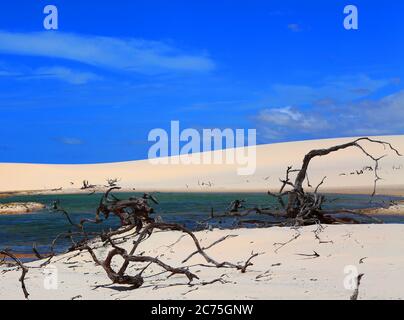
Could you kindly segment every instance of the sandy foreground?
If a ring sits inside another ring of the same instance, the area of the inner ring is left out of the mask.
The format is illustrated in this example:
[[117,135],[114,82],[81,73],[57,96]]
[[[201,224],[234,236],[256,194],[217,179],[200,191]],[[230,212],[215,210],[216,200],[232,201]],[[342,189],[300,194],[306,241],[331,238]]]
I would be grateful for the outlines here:
[[[275,243],[283,243],[293,238],[297,233],[295,229],[284,228],[225,230],[204,231],[196,234],[202,245],[207,246],[225,235],[237,235],[207,250],[208,254],[219,261],[241,262],[246,260],[252,251],[263,254],[253,260],[255,264],[244,274],[231,269],[204,268],[196,265],[190,269],[200,277],[200,281],[208,282],[220,278],[227,282],[189,287],[184,276],[173,276],[167,280],[167,273],[145,279],[144,287],[134,290],[126,290],[126,286],[112,285],[101,267],[95,266],[87,252],[77,256],[72,253],[56,257],[48,270],[57,270],[57,289],[45,289],[45,283],[55,283],[47,278],[45,269],[39,268],[40,262],[31,263],[26,283],[32,299],[177,299],[340,299],[344,300],[349,299],[353,293],[349,288],[357,271],[364,274],[359,290],[359,299],[404,299],[404,279],[401,274],[404,269],[404,241],[404,225],[344,225],[340,226],[328,226],[320,234],[321,243],[315,236],[316,227],[306,227],[298,230],[302,236],[282,247]],[[169,264],[176,266],[194,250],[193,242],[177,232],[157,232],[138,249],[148,255],[157,257]],[[18,280],[20,272],[10,271],[0,275],[0,299],[24,299]],[[152,266],[145,273],[145,277],[161,272],[160,267]],[[204,262],[200,257],[195,256],[186,265],[192,265]],[[108,249],[98,249],[98,255],[102,257],[106,255]],[[309,257],[318,252],[319,258]],[[123,246],[127,248],[131,244],[127,242]],[[344,285],[348,284],[347,290]]]
[[[268,189],[279,189],[279,178],[284,177],[287,166],[292,165],[296,168],[300,167],[304,155],[311,150],[328,147],[350,141],[355,138],[347,138],[285,143],[258,146],[256,153],[256,172],[250,176],[238,176],[238,169],[245,168],[246,164],[183,164],[172,164],[171,160],[179,158],[170,158],[170,164],[152,165],[148,160],[118,163],[89,165],[45,165],[23,164],[0,164],[0,192],[32,190],[27,194],[38,193],[61,193],[90,192],[80,190],[83,180],[88,180],[90,184],[98,185],[101,192],[108,178],[116,178],[120,179],[119,185],[126,190],[150,191],[207,192],[264,192]],[[328,179],[321,190],[332,192],[368,194],[372,192],[374,177],[373,172],[367,171],[361,172],[365,166],[374,166],[374,163],[356,148],[352,148],[324,157],[315,159],[312,163],[309,171],[311,185],[316,186],[326,175]],[[363,146],[376,157],[386,155],[388,156],[380,161],[380,175],[383,179],[379,184],[379,194],[404,195],[404,157],[400,157],[378,145],[363,142]],[[375,137],[392,143],[396,148],[404,153],[404,136],[391,136],[387,137]],[[190,156],[181,156],[181,160],[188,159],[201,158],[201,154]],[[213,157],[219,152],[213,152]]]

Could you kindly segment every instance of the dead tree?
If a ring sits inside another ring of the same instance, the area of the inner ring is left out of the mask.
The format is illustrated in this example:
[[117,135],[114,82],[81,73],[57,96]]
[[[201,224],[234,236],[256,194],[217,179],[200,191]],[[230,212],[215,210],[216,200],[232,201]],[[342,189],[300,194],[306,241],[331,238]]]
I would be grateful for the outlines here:
[[81,190],[93,189],[97,186],[90,184],[88,180],[84,180],[83,182],[83,186],[82,186]]
[[[156,265],[170,274],[168,278],[176,274],[184,275],[188,280],[188,285],[192,286],[209,284],[205,282],[197,283],[191,283],[199,279],[197,275],[190,271],[191,266],[172,266],[157,257],[145,256],[144,252],[138,253],[138,248],[143,242],[148,240],[155,230],[181,232],[192,239],[195,247],[183,264],[196,255],[202,256],[206,263],[197,266],[203,267],[230,268],[245,273],[248,267],[253,265],[252,260],[260,254],[252,252],[249,258],[243,263],[234,263],[226,261],[217,261],[204,251],[224,241],[231,237],[224,237],[203,249],[198,239],[192,231],[178,224],[158,223],[148,216],[154,211],[148,204],[148,199],[157,204],[157,200],[152,196],[146,193],[142,198],[130,198],[126,200],[120,200],[110,193],[117,188],[112,188],[102,197],[95,221],[86,219],[77,224],[65,210],[61,208],[59,203],[54,207],[55,211],[63,214],[71,225],[75,227],[77,231],[58,235],[53,242],[51,248],[51,254],[45,257],[39,253],[34,245],[33,249],[38,259],[49,259],[41,265],[47,265],[55,254],[54,247],[59,238],[66,237],[71,239],[72,245],[68,252],[75,251],[79,252],[88,251],[96,265],[101,266],[113,284],[128,285],[132,290],[141,287],[145,281],[142,273],[151,265]],[[100,233],[87,233],[85,229],[86,222],[101,223],[102,221],[99,217],[100,212],[107,218],[113,212],[122,222],[123,228]],[[89,235],[99,239],[103,244],[98,248],[109,246],[109,251],[104,261],[97,256],[96,247],[97,243],[88,238]],[[119,246],[117,236],[126,241],[132,240],[133,244],[130,252]],[[134,275],[129,273],[129,267],[132,263],[145,264],[141,271]],[[116,255],[124,259],[119,269],[115,270],[111,264]],[[73,239],[74,235],[84,239],[76,243]],[[23,268],[22,284],[26,272]],[[220,278],[211,283],[224,280]]]
[[117,178],[111,179],[108,178],[106,181],[107,183],[108,184],[104,186],[106,187],[113,188],[113,187],[117,187],[118,183],[122,180]]
[[96,215],[96,220],[100,220],[100,214],[102,213],[107,220],[111,213],[117,216],[120,220],[122,226],[126,226],[136,224],[141,228],[144,222],[149,223],[154,221],[150,216],[155,210],[149,205],[148,201],[150,200],[156,204],[158,204],[158,202],[152,195],[148,194],[144,194],[142,198],[132,197],[126,200],[121,200],[110,193],[114,190],[119,190],[119,187],[114,187],[109,189],[102,198],[98,209]]
[[[253,265],[251,260],[260,254],[252,253],[249,259],[243,264],[238,264],[225,261],[220,263],[208,255],[203,249],[195,235],[188,229],[177,224],[151,223],[144,228],[140,233],[137,233],[137,238],[134,242],[130,253],[115,244],[111,237],[108,236],[107,241],[112,247],[105,260],[101,261],[97,256],[93,249],[89,246],[83,246],[82,249],[88,251],[92,257],[95,263],[103,268],[112,282],[115,284],[130,285],[132,289],[136,289],[140,287],[144,284],[144,280],[142,276],[143,272],[152,264],[156,265],[170,273],[169,277],[175,274],[180,274],[185,275],[190,284],[194,280],[199,280],[198,276],[190,271],[188,267],[174,267],[169,265],[156,257],[145,256],[144,254],[136,254],[137,249],[142,242],[148,239],[155,229],[166,231],[180,231],[191,237],[195,245],[196,250],[191,256],[198,254],[203,257],[208,265],[201,265],[206,267],[227,268],[232,268],[245,273],[248,267]],[[128,275],[127,272],[130,263],[144,263],[147,265],[137,275]],[[117,256],[121,256],[124,261],[118,271],[114,270],[111,265],[112,259]],[[216,241],[212,246],[220,242]]]
[[[312,150],[304,157],[302,167],[299,169],[287,168],[286,177],[282,182],[281,188],[278,194],[269,193],[269,195],[274,196],[279,202],[285,211],[287,218],[292,219],[299,225],[310,224],[318,222],[331,223],[339,221],[336,218],[330,217],[330,211],[327,216],[322,208],[325,198],[323,195],[318,194],[319,187],[325,182],[326,177],[321,181],[319,185],[315,188],[314,193],[308,193],[304,191],[303,185],[305,180],[307,179],[309,166],[312,160],[317,157],[322,157],[338,151],[350,148],[357,148],[367,157],[371,159],[374,163],[374,184],[372,197],[376,196],[377,188],[377,183],[382,179],[379,175],[379,161],[387,156],[376,157],[369,153],[360,143],[365,142],[382,145],[386,149],[393,151],[396,155],[401,156],[398,150],[389,143],[384,141],[375,140],[370,138],[364,137],[355,140],[351,142],[335,146],[325,149]],[[292,182],[290,176],[293,173],[297,173],[294,183]],[[291,190],[284,191],[288,186]],[[287,202],[283,201],[287,196]]]

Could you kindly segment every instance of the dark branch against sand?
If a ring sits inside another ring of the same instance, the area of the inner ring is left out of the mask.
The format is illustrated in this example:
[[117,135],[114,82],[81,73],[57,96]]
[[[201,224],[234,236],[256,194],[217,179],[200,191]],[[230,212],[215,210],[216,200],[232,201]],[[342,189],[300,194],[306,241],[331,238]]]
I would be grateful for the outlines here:
[[13,260],[21,270],[21,276],[19,279],[19,280],[21,283],[21,287],[25,297],[25,299],[28,299],[29,298],[29,294],[26,288],[25,283],[25,277],[28,272],[28,268],[17,258],[14,254],[7,250],[3,250],[5,251],[0,251],[0,255],[7,256]]

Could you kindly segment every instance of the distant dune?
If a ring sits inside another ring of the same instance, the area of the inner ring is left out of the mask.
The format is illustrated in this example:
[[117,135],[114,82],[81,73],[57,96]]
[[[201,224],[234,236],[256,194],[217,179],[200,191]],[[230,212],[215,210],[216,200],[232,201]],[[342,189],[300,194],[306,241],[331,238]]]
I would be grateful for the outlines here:
[[[141,191],[153,191],[168,192],[172,191],[191,192],[263,192],[269,189],[276,190],[280,186],[279,179],[284,177],[287,166],[299,167],[305,154],[313,149],[324,148],[350,141],[355,138],[318,140],[257,146],[257,166],[256,173],[251,176],[241,176],[237,174],[237,169],[244,166],[220,164],[222,165],[208,164],[188,165],[184,164],[156,165],[151,164],[148,160],[107,164],[85,165],[44,165],[22,164],[0,164],[0,192],[36,190],[38,192],[62,192],[55,189],[63,188],[63,192],[78,192],[82,185],[82,180],[88,180],[90,184],[102,186],[106,184],[106,178],[121,178],[119,185],[126,189]],[[368,193],[372,191],[374,176],[370,170],[361,171],[367,166],[371,166],[375,164],[355,147],[313,161],[309,173],[310,182],[314,187],[327,175],[327,179],[322,190],[332,192],[357,193]],[[383,179],[380,183],[379,193],[399,195],[404,195],[404,157],[400,157],[378,145],[362,144],[368,151],[376,156],[389,155],[380,162],[381,167],[380,174]],[[404,136],[375,137],[390,142],[404,154]],[[201,155],[181,156],[181,160],[198,157]],[[175,160],[179,157],[168,159]]]

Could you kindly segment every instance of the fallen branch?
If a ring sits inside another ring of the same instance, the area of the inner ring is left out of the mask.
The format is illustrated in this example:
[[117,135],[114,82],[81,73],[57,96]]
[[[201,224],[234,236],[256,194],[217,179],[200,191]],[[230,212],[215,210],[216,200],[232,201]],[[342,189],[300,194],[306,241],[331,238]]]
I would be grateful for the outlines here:
[[29,297],[29,294],[26,288],[25,283],[25,277],[28,272],[28,268],[13,254],[9,251],[5,250],[4,251],[0,251],[0,255],[8,256],[10,258],[15,262],[22,271],[21,278],[20,276],[19,280],[21,283],[22,290],[26,299],[30,298]]
[[358,300],[359,292],[359,290],[362,278],[363,278],[364,274],[359,274],[357,278],[356,279],[356,285],[355,290],[353,294],[350,299],[351,300]]
[[[220,243],[228,239],[229,238],[233,238],[238,236],[236,235],[230,235],[223,237],[216,241],[207,247],[201,249],[203,250],[207,250]],[[198,251],[196,251],[191,254],[185,259],[182,262],[182,263],[186,263],[188,261],[194,256],[200,252]]]

